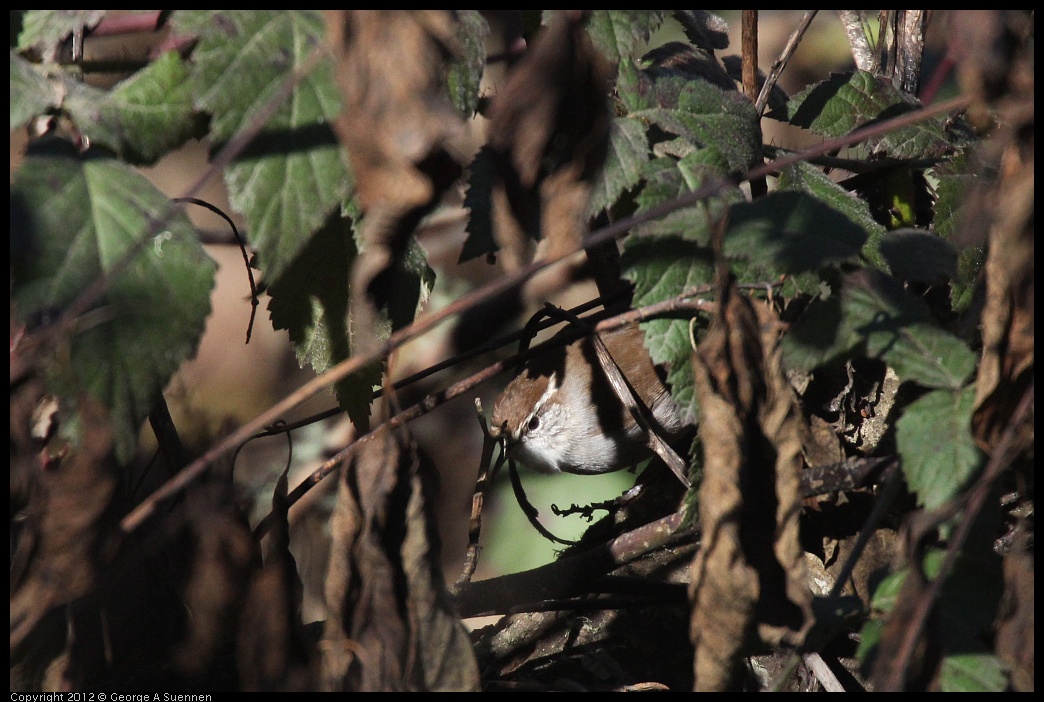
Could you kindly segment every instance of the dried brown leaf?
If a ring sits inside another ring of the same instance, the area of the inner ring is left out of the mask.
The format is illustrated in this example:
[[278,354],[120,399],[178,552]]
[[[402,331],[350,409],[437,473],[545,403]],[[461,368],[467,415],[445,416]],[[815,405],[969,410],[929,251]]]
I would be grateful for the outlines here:
[[330,11],[327,16],[329,42],[335,61],[335,75],[344,101],[343,112],[333,126],[350,159],[359,201],[366,215],[360,226],[361,250],[352,271],[352,319],[362,351],[373,350],[377,341],[377,308],[387,303],[399,282],[395,270],[405,254],[408,238],[420,220],[462,174],[465,155],[461,141],[464,125],[443,88],[445,61],[457,52],[453,14],[442,10],[392,11]]
[[294,557],[289,548],[289,532],[287,488],[288,465],[277,481],[272,500],[272,526],[263,568],[254,574],[247,589],[238,631],[236,653],[241,689],[249,691],[306,691],[314,688],[309,644],[306,640],[301,614],[303,588]]
[[800,489],[801,443],[797,411],[780,366],[779,323],[767,306],[756,306],[732,289],[723,290],[719,314],[693,359],[701,410],[701,433],[704,450],[704,476],[700,488],[701,548],[693,562],[690,595],[693,606],[690,632],[695,648],[694,674],[696,690],[726,690],[735,686],[741,658],[757,640],[771,646],[800,644],[811,620],[806,568],[798,537],[798,521],[802,498]]
[[403,432],[382,428],[362,441],[349,462],[342,466],[333,521],[331,553],[326,583],[327,618],[322,649],[322,686],[328,690],[477,690],[478,672],[468,636],[455,612],[439,568],[437,538],[424,485],[430,474],[426,474],[415,446]]
[[1008,426],[1013,412],[1033,377],[1034,356],[1034,164],[1031,150],[1028,160],[1017,160],[1018,145],[1011,145],[1006,171],[985,200],[994,204],[994,222],[989,235],[989,252],[986,264],[986,301],[982,316],[983,353],[977,380],[976,407],[973,417],[973,430],[980,447],[990,452]]
[[1031,547],[1027,546],[1028,536],[1023,532],[1022,537],[1016,547],[1004,557],[1005,591],[998,615],[996,642],[997,655],[1010,671],[1010,679],[1013,690],[1031,693],[1034,689],[1034,607],[1035,599],[1034,558]]
[[580,249],[587,226],[586,216],[591,184],[604,162],[608,148],[609,112],[606,96],[608,69],[604,60],[591,43],[583,26],[584,14],[577,11],[562,11],[545,27],[513,69],[490,106],[488,140],[499,172],[493,195],[495,233],[509,268],[529,263],[531,239],[543,239],[540,256],[548,259]]
[[57,436],[38,457],[30,478],[30,497],[24,512],[25,524],[12,557],[11,580],[11,647],[16,648],[49,611],[84,595],[94,585],[100,561],[105,557],[101,550],[110,526],[106,518],[116,488],[116,466],[112,451],[112,435],[106,409],[87,397],[77,403],[81,437],[77,445]]
[[255,550],[249,527],[241,516],[219,506],[208,491],[198,491],[191,496],[187,514],[195,545],[190,574],[184,592],[184,605],[191,614],[185,635],[174,653],[174,661],[179,669],[191,676],[203,675],[232,642],[243,599],[254,562]]

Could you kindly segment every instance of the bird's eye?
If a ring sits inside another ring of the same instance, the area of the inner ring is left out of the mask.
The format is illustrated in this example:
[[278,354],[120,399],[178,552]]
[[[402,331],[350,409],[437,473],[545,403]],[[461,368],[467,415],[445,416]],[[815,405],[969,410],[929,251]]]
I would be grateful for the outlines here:
[[535,416],[529,420],[528,425],[528,431],[534,431],[539,427],[540,423],[539,417]]

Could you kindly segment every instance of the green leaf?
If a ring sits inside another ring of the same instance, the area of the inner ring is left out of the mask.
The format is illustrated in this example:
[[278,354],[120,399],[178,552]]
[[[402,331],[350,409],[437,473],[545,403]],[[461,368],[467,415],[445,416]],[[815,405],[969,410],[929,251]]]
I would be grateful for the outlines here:
[[[1000,523],[995,514],[983,517],[978,529],[985,538],[973,538],[966,543],[950,575],[942,586],[935,611],[933,636],[941,646],[942,657],[939,675],[940,687],[949,690],[1003,690],[1007,684],[1007,677],[995,658],[985,648],[985,642],[992,638],[994,620],[1003,589],[1000,559],[992,550],[992,535]],[[910,570],[908,566],[886,576],[877,586],[872,597],[872,616],[864,623],[856,656],[868,668],[876,652],[885,624],[885,616],[893,611]],[[947,554],[943,549],[929,548],[922,559],[922,571],[931,579],[937,578]]]
[[[351,266],[357,254],[350,221],[335,215],[315,234],[281,276],[269,288],[270,302],[268,307],[274,329],[287,329],[300,365],[308,364],[320,375],[351,356],[352,350],[348,329],[348,281]],[[369,410],[374,389],[381,381],[381,364],[376,363],[337,383],[333,388],[339,404],[360,431],[369,427]]]
[[639,183],[642,177],[642,168],[649,158],[649,147],[644,128],[638,121],[624,117],[614,119],[611,125],[609,147],[606,161],[600,175],[593,185],[589,212],[593,215],[610,208],[621,195]]
[[[224,173],[233,207],[245,217],[252,244],[257,248],[261,267],[271,279],[277,279],[309,239],[348,194],[351,180],[338,144],[328,124],[340,113],[340,100],[328,63],[322,63],[296,86],[253,143]],[[191,85],[197,108],[211,114],[212,139],[217,143],[226,142],[254,121],[256,114],[325,39],[323,17],[318,11],[245,10],[241,11],[178,11],[172,20],[179,32],[198,35]]]
[[903,458],[902,467],[910,488],[918,494],[918,503],[931,510],[945,504],[958,494],[983,463],[983,458],[972,437],[970,424],[975,398],[974,386],[959,390],[937,390],[920,398],[908,406],[897,423],[897,448]]
[[735,90],[726,91],[702,79],[688,78],[669,73],[659,74],[655,79],[629,62],[620,64],[620,73],[617,85],[620,99],[629,117],[654,124],[666,132],[689,140],[699,149],[712,149],[720,153],[729,171],[742,172],[753,166],[761,157],[761,141],[760,120],[751,102]]
[[[982,182],[981,177],[971,169],[968,158],[962,154],[932,171],[938,182],[936,189],[937,199],[934,207],[933,230],[941,236],[951,241],[958,241],[958,236],[966,226],[964,220],[968,213],[966,206],[969,201],[969,193]],[[959,251],[955,274],[951,284],[951,304],[955,312],[962,313],[971,307],[980,273],[986,259],[986,249],[984,245],[964,247]]]
[[[790,123],[828,137],[840,137],[873,122],[886,120],[918,109],[922,106],[916,99],[895,88],[891,83],[868,72],[858,70],[851,73],[834,74],[831,78],[809,87],[791,99],[788,108]],[[938,117],[894,130],[883,136],[869,141],[869,144],[895,158],[922,158],[942,155],[951,151],[952,146],[947,136],[944,117]]]
[[[12,200],[20,203],[28,214],[29,253],[13,265],[14,296],[19,313],[24,319],[64,308],[100,276],[112,276],[101,304],[85,316],[72,340],[67,366],[58,361],[51,373],[68,397],[85,392],[104,402],[112,414],[118,458],[129,461],[134,451],[141,422],[180,364],[195,353],[209,310],[215,267],[200,245],[195,230],[183,213],[172,213],[169,200],[140,175],[118,161],[89,156],[79,157],[68,144],[56,142],[32,148],[12,187]],[[118,268],[135,246],[141,247],[125,271]],[[148,230],[157,222],[164,222],[158,234]]]
[[57,49],[75,30],[94,28],[106,14],[106,10],[28,10],[22,18],[22,29],[19,35],[17,47],[20,51],[30,50],[40,55],[45,62],[54,62],[58,59],[55,54]]
[[883,360],[891,366],[902,381],[915,381],[927,387],[959,389],[975,367],[976,356],[957,338],[934,325],[925,304],[903,289],[897,281],[877,271],[863,270],[847,276],[838,301],[836,296],[813,303],[798,320],[783,340],[784,358],[788,366],[808,370],[845,354],[862,355]]
[[[716,159],[717,154],[711,150],[693,151],[680,161],[670,157],[656,158],[644,164],[642,178],[645,182],[636,198],[639,214],[697,190],[719,174],[721,164]],[[724,188],[720,195],[708,198],[696,205],[679,209],[637,227],[634,232],[643,236],[659,234],[672,235],[680,234],[689,239],[697,240],[708,246],[710,241],[709,224],[724,214],[727,203],[743,202],[743,196],[737,187]]]
[[856,258],[867,237],[864,229],[843,214],[819,200],[799,192],[773,192],[752,202],[734,205],[730,211],[724,246],[724,252],[727,258],[760,262],[769,273],[768,279],[774,279],[780,274],[793,275],[808,271],[814,271],[828,264],[837,263]]
[[940,692],[1002,692],[1007,689],[1008,677],[1003,665],[997,656],[986,653],[970,653],[947,656],[942,660],[939,678]]
[[187,67],[177,52],[169,51],[129,78],[116,85],[110,92],[73,82],[64,106],[81,131],[94,142],[111,149],[124,159],[135,164],[151,164],[192,137],[197,130],[197,116],[193,106]]
[[800,162],[786,168],[781,172],[778,184],[778,190],[804,192],[822,201],[845,216],[864,230],[867,235],[867,241],[863,248],[862,254],[877,268],[887,271],[886,264],[877,249],[877,242],[886,232],[885,227],[874,219],[866,202],[843,188],[830,178],[818,168],[806,162]]
[[[638,307],[663,301],[676,296],[685,290],[712,282],[714,276],[713,257],[709,248],[680,235],[672,236],[656,236],[632,237],[626,240],[621,260],[623,276],[634,284],[633,305]],[[689,318],[677,319],[655,319],[642,324],[646,345],[655,363],[665,365],[672,396],[690,422],[698,416],[698,403],[690,360],[692,352]]]
[[664,10],[592,10],[587,25],[587,30],[594,44],[611,63],[615,64],[632,57],[636,49],[645,45],[652,33],[661,25],[665,15]]
[[901,280],[931,283],[943,282],[956,276],[958,254],[954,246],[941,237],[926,231],[914,229],[902,229],[889,232],[879,241],[879,249],[893,275]]
[[446,80],[450,99],[463,118],[468,119],[474,115],[479,101],[480,84],[486,61],[486,44],[490,29],[487,20],[476,10],[457,10],[456,34],[462,54],[450,63]]
[[937,178],[936,197],[932,226],[934,231],[941,236],[950,239],[962,229],[961,218],[971,190],[982,183],[981,177],[973,171],[967,157],[963,154],[933,169],[932,174]]
[[62,81],[50,78],[32,64],[22,58],[12,50],[10,54],[10,127],[11,131],[23,126],[33,118],[59,106],[63,98],[65,90]]
[[491,149],[485,144],[476,154],[468,168],[468,179],[464,202],[464,206],[469,212],[467,235],[457,263],[462,263],[471,259],[496,252],[499,248],[494,235],[492,213],[492,188],[496,170]]

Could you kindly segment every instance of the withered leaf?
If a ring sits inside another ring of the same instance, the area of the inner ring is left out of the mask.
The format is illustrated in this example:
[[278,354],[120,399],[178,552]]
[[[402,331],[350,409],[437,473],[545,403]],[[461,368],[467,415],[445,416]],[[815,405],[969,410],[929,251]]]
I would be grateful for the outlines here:
[[312,677],[310,651],[301,617],[302,583],[290,548],[287,489],[288,465],[275,484],[272,502],[273,522],[263,569],[254,573],[247,590],[239,627],[236,652],[241,689],[254,691],[306,691],[314,688]]
[[191,676],[201,676],[232,643],[235,628],[255,557],[254,544],[245,519],[228,508],[228,501],[217,498],[206,489],[191,494],[185,511],[195,544],[189,576],[184,591],[184,605],[191,614],[186,632],[174,653],[174,662],[180,670]]
[[694,674],[696,690],[729,690],[735,683],[741,657],[757,639],[771,646],[799,644],[811,622],[810,593],[806,584],[806,568],[799,540],[801,442],[796,410],[780,366],[779,323],[768,306],[752,304],[729,284],[723,292],[718,316],[692,360],[701,410],[701,432],[704,450],[704,474],[699,497],[703,536],[700,549],[693,562],[689,597],[693,605],[690,632],[695,648]]
[[529,240],[547,240],[545,256],[551,258],[580,248],[585,231],[591,183],[605,161],[608,145],[610,117],[605,95],[608,71],[604,58],[594,48],[583,26],[585,16],[579,11],[562,11],[543,29],[509,75],[505,84],[492,101],[489,114],[488,142],[499,173],[493,194],[494,221],[497,239],[510,264],[526,264]]
[[12,557],[11,576],[11,645],[14,650],[50,610],[84,595],[94,585],[103,542],[111,525],[106,518],[116,487],[116,467],[108,412],[97,401],[84,397],[77,404],[80,441],[74,443],[58,435],[38,458],[29,481],[29,500],[24,512],[27,519]]
[[972,419],[973,431],[980,448],[990,452],[1009,425],[1015,409],[1033,378],[1034,356],[1034,208],[1033,161],[1021,162],[987,193],[980,194],[979,203],[993,207],[994,222],[989,235],[989,252],[986,264],[986,301],[982,316],[983,354],[977,379],[976,406]]
[[434,10],[402,11],[330,11],[327,15],[329,43],[336,63],[335,74],[344,102],[343,112],[333,126],[348,154],[356,181],[356,191],[364,216],[359,229],[360,253],[353,266],[351,280],[352,300],[350,313],[361,352],[376,349],[378,308],[385,305],[401,282],[398,270],[406,253],[408,239],[417,224],[464,171],[463,122],[447,98],[443,85],[446,60],[457,53],[454,18],[450,11]]
[[325,588],[328,613],[322,647],[322,688],[329,690],[388,691],[397,690],[478,690],[478,671],[470,641],[454,610],[438,565],[437,539],[424,484],[431,476],[425,473],[416,447],[402,430],[392,431],[384,427],[362,440],[352,457],[341,468],[337,501],[331,526],[332,536],[330,561]]

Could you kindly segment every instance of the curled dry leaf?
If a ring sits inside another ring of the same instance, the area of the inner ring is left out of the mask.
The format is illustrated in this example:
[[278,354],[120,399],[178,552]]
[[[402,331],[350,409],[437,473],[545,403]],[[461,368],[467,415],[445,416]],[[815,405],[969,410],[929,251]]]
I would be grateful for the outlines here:
[[112,453],[113,439],[107,411],[98,402],[82,397],[77,406],[81,440],[75,445],[57,435],[38,457],[29,480],[29,500],[24,512],[26,519],[11,560],[11,645],[14,652],[48,611],[85,595],[94,584],[109,523],[106,518],[116,487],[116,464]]
[[701,428],[704,452],[704,474],[699,497],[703,537],[692,567],[690,598],[693,605],[690,632],[695,648],[694,674],[696,690],[727,690],[734,686],[742,657],[758,641],[772,646],[800,644],[811,622],[810,595],[797,525],[803,497],[800,490],[801,442],[796,408],[780,366],[779,323],[771,309],[740,296],[730,284],[723,292],[719,315],[692,359],[701,406]]
[[247,589],[238,632],[236,655],[242,689],[253,691],[306,691],[314,689],[310,650],[301,616],[303,588],[294,557],[290,550],[287,489],[288,465],[276,483],[272,503],[273,526],[269,534],[269,543],[262,569],[254,573]]
[[585,18],[580,11],[562,11],[540,32],[529,51],[523,55],[492,102],[489,115],[488,143],[493,153],[498,175],[493,192],[495,235],[504,254],[504,263],[508,270],[530,263],[533,239],[543,239],[541,258],[551,258],[580,249],[587,229],[587,214],[591,183],[604,163],[609,143],[609,111],[605,95],[608,73],[604,58],[594,48],[583,26]]
[[389,431],[385,426],[363,440],[349,461],[341,467],[336,508],[333,515],[331,553],[325,588],[328,614],[322,647],[322,686],[328,690],[386,691],[397,690],[478,690],[478,671],[470,641],[456,613],[440,571],[436,531],[425,486],[431,475],[423,467],[416,447],[403,431]]
[[360,225],[361,252],[353,267],[351,316],[361,351],[373,350],[377,342],[377,308],[388,301],[398,281],[395,271],[406,252],[408,238],[417,224],[461,174],[465,156],[462,148],[463,124],[442,88],[446,60],[457,51],[452,13],[439,10],[401,11],[345,11],[330,11],[327,16],[329,42],[336,63],[335,74],[344,102],[343,112],[333,126],[348,154],[355,178],[356,193],[365,215]]
[[195,543],[189,577],[184,590],[184,605],[191,614],[185,635],[174,653],[174,662],[180,670],[191,676],[202,676],[231,643],[231,632],[236,623],[252,568],[255,552],[249,528],[242,516],[220,506],[225,501],[216,501],[204,491],[197,491],[190,497],[187,511],[188,521]]
[[[976,407],[972,421],[974,434],[981,448],[991,453],[1001,435],[1007,428],[1016,406],[1033,378],[1034,356],[1034,167],[1032,143],[1026,151],[1021,144],[1011,143],[1007,147],[1000,179],[981,199],[981,203],[992,208],[993,223],[989,235],[989,252],[986,264],[986,301],[982,316],[983,353],[976,387]],[[1022,439],[1032,442],[1032,428],[1028,428],[1030,436]]]

